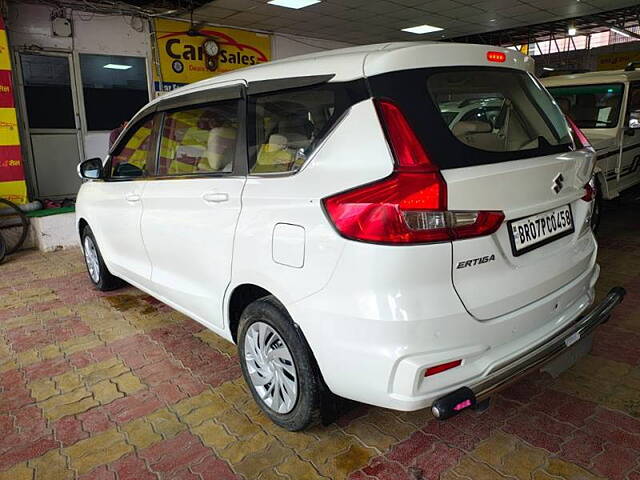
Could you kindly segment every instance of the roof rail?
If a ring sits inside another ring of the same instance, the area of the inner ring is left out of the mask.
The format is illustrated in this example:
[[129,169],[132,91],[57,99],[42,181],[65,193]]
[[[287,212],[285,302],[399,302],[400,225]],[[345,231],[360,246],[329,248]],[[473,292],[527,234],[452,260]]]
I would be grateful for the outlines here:
[[625,68],[624,71],[632,71],[636,70],[637,67],[640,67],[640,62],[638,61],[634,61],[636,62],[629,62]]

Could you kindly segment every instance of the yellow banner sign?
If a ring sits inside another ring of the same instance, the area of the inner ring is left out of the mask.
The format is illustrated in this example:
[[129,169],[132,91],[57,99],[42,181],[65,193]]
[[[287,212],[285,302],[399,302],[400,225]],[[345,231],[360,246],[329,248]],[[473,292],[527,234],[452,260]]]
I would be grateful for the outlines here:
[[188,35],[190,24],[186,22],[162,19],[155,19],[155,25],[157,44],[157,54],[159,58],[160,76],[154,68],[154,84],[156,92],[168,91],[183,85],[205,79],[226,72],[269,61],[271,57],[271,37],[266,34],[228,28],[204,26],[198,29],[198,35]]
[[640,61],[640,51],[630,51],[628,52],[624,52],[610,53],[599,55],[598,58],[597,70],[601,71],[612,70],[619,70],[623,69],[631,62]]
[[22,155],[15,106],[11,73],[11,64],[7,39],[3,18],[0,16],[0,197],[18,203],[26,203],[28,199],[22,160]]

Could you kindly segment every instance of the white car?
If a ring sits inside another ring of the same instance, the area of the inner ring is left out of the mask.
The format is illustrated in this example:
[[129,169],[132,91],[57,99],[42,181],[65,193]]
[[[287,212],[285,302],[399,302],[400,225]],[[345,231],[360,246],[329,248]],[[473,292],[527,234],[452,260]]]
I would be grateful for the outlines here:
[[[598,198],[613,199],[623,191],[640,183],[640,131],[636,132],[640,127],[640,71],[635,70],[638,62],[630,64],[625,70],[615,71],[604,71],[548,77],[542,80],[560,107],[576,124],[582,130],[596,150],[597,156],[595,171]],[[599,204],[595,203],[594,226],[599,220]]]
[[[577,129],[573,134],[547,92],[532,75],[532,60],[514,51],[484,46],[431,43],[391,43],[317,53],[240,70],[179,89],[149,103],[129,123],[104,161],[91,158],[78,167],[85,181],[77,198],[77,223],[91,280],[101,290],[116,288],[125,280],[237,344],[244,376],[258,404],[275,423],[291,430],[303,429],[316,419],[325,391],[361,402],[404,411],[429,408],[441,419],[473,406],[509,383],[561,353],[602,323],[625,294],[618,287],[590,312],[598,273],[595,240],[590,228],[594,155]],[[459,121],[450,128],[443,118],[439,104],[484,96],[506,104],[498,129],[480,120]]]

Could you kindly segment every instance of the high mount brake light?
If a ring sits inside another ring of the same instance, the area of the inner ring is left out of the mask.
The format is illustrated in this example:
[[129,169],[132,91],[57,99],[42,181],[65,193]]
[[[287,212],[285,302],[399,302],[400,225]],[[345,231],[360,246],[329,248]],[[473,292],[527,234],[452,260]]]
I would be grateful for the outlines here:
[[587,148],[591,147],[591,143],[585,135],[572,119],[567,115],[566,118],[571,130],[574,141],[577,149]]
[[504,221],[504,213],[495,211],[447,211],[447,186],[437,166],[430,158],[400,109],[392,101],[376,99],[375,103],[377,111],[395,160],[396,166],[393,173],[385,179],[325,198],[323,202],[326,211],[337,230],[344,237],[365,242],[391,244],[404,244],[438,242],[488,235],[496,231]]
[[504,52],[492,51],[488,51],[486,55],[487,60],[491,62],[504,63],[506,60],[506,55]]

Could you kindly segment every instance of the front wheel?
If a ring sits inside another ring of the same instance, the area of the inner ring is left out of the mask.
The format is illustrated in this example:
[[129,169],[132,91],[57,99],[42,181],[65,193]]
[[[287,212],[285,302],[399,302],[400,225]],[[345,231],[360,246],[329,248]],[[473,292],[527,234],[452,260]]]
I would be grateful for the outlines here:
[[92,282],[100,291],[108,291],[116,289],[124,285],[124,282],[110,273],[104,262],[96,241],[94,236],[88,224],[83,231],[82,240],[82,244],[87,271]]
[[274,423],[290,431],[298,431],[306,428],[316,422],[320,415],[319,403],[321,382],[310,350],[305,340],[283,306],[272,295],[253,302],[247,307],[241,316],[239,325],[238,346],[243,375],[258,405]]

